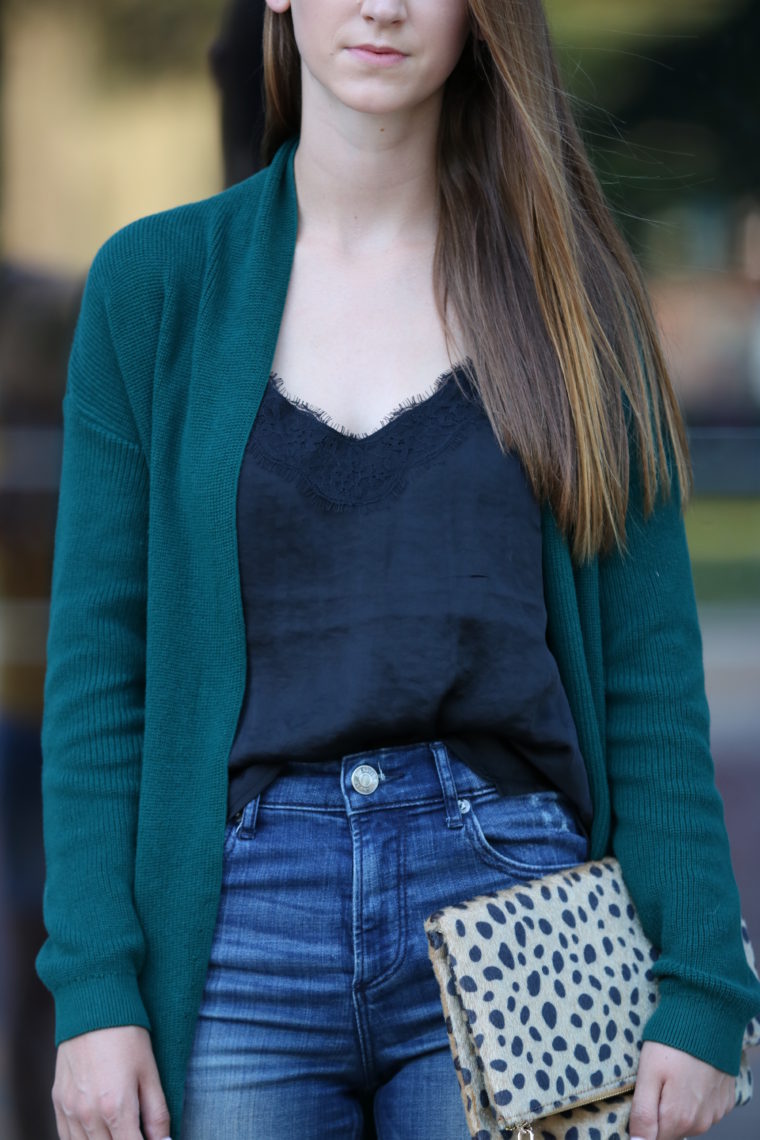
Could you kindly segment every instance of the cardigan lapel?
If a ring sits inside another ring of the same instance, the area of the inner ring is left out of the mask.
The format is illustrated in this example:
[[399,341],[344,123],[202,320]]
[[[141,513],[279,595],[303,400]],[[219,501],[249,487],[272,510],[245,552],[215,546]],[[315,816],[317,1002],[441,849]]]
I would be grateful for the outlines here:
[[[609,831],[609,805],[606,787],[605,749],[602,729],[604,712],[604,688],[603,667],[593,647],[600,643],[600,614],[595,586],[596,562],[574,567],[568,544],[559,529],[551,508],[546,503],[542,510],[542,548],[543,582],[547,619],[547,642],[556,661],[571,710],[588,775],[594,811],[591,833],[591,858],[601,858],[606,850]],[[582,605],[586,616],[586,629],[581,614]],[[593,675],[589,667],[593,662],[597,667]]]
[[[213,415],[215,449],[221,439],[228,441],[223,451],[242,460],[242,453],[266,386],[276,346],[295,248],[298,212],[293,167],[297,139],[291,139],[280,148],[270,166],[237,187],[227,198],[227,208],[219,212],[214,232],[209,238],[209,261],[200,308],[193,369],[197,414],[206,420]],[[259,194],[252,193],[254,183],[262,179]]]
[[[295,248],[298,213],[293,168],[296,139],[286,141],[266,170],[218,195],[205,235],[205,266],[196,324],[192,331],[188,376],[165,377],[166,401],[173,401],[173,437],[154,462],[155,498],[172,534],[174,580],[163,584],[168,599],[178,599],[177,607],[167,606],[152,619],[154,637],[165,624],[168,639],[189,598],[213,636],[205,642],[203,675],[182,679],[192,696],[187,712],[189,729],[196,739],[214,741],[198,761],[216,824],[222,828],[226,807],[228,757],[244,695],[246,668],[246,638],[238,557],[237,526],[237,488],[245,449],[265,389],[277,342]],[[150,720],[150,743],[159,748],[165,726],[160,714]],[[156,559],[153,574],[167,573],[162,559]]]

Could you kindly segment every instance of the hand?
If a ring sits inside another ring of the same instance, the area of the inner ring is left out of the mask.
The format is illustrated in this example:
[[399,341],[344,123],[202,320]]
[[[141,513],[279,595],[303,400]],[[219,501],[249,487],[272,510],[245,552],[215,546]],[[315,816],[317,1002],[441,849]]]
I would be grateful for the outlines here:
[[654,1041],[645,1041],[641,1052],[629,1126],[631,1140],[680,1140],[705,1132],[731,1110],[735,1103],[735,1078],[685,1052]]
[[144,1028],[130,1025],[91,1031],[62,1042],[58,1048],[52,1096],[59,1140],[169,1140],[170,1120],[148,1032]]

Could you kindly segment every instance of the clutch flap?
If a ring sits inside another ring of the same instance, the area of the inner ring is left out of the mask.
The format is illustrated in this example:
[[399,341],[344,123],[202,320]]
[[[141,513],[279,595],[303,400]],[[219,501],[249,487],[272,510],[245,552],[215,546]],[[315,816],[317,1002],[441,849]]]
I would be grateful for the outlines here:
[[447,907],[426,920],[431,959],[439,958],[439,984],[445,975],[452,1023],[460,1020],[458,1047],[479,1070],[484,1090],[502,1129],[612,1095],[634,1086],[641,1040],[639,1034],[658,998],[650,966],[658,955],[646,938],[626,892],[616,859],[605,859]]

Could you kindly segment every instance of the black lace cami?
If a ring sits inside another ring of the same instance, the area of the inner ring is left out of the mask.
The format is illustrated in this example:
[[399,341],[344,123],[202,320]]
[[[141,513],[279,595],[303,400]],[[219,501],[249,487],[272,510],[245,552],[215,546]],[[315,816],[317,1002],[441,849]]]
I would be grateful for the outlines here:
[[229,815],[233,815],[284,768],[288,760],[332,759],[370,748],[438,739],[505,793],[557,786],[573,800],[584,823],[592,819],[588,782],[565,692],[547,642],[542,580],[540,511],[516,456],[502,453],[467,373],[460,366],[439,377],[431,391],[402,404],[374,432],[355,436],[334,425],[324,413],[286,395],[280,379],[272,373],[248,441],[239,480],[237,512],[240,569],[248,649],[246,694],[229,760]]

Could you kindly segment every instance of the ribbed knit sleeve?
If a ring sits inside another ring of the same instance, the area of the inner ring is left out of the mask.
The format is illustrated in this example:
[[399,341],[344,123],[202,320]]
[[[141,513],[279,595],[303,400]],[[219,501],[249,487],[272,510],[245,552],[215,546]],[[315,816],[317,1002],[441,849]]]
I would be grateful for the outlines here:
[[72,348],[64,410],[64,445],[54,560],[43,725],[43,816],[47,875],[44,896],[44,914],[48,937],[37,958],[38,973],[55,997],[57,1042],[89,1030],[122,1024],[150,1025],[136,982],[144,956],[144,939],[132,898],[144,711],[148,472],[112,338],[106,301],[108,253],[100,253],[90,270]]
[[733,1075],[738,1072],[742,1037],[748,1021],[760,1010],[760,985],[747,966],[740,931],[740,905],[709,745],[709,718],[704,686],[701,643],[688,549],[676,491],[644,521],[638,487],[634,484],[628,522],[628,553],[605,558],[600,561],[600,592],[606,684],[607,760],[612,809],[612,844],[647,934],[662,951],[653,968],[662,998],[641,1035],[683,1050]]

